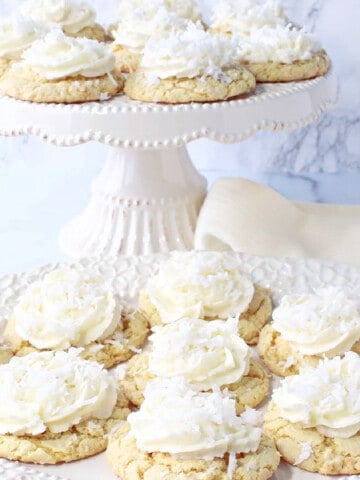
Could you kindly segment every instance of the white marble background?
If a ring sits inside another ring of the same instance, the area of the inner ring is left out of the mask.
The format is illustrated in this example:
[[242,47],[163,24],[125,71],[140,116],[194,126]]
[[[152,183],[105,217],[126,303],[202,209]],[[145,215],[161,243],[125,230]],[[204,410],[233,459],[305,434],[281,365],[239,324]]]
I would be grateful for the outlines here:
[[[290,17],[305,25],[317,35],[330,55],[339,78],[341,93],[338,107],[323,116],[318,123],[302,130],[288,133],[262,132],[238,145],[222,145],[206,140],[198,140],[188,147],[195,164],[206,176],[210,183],[219,176],[243,176],[268,184],[289,198],[298,200],[347,204],[360,204],[360,34],[358,23],[360,16],[360,0],[283,0]],[[38,138],[0,138],[0,272],[28,269],[37,264],[62,258],[57,246],[57,236],[61,225],[83,210],[88,200],[91,181],[101,169],[106,153],[106,147],[95,143],[69,148],[58,148],[42,143]],[[91,0],[99,12],[99,20],[107,24],[116,14],[117,0]],[[6,16],[18,4],[20,0],[0,0],[0,15]],[[211,0],[204,0],[203,4],[210,4]]]

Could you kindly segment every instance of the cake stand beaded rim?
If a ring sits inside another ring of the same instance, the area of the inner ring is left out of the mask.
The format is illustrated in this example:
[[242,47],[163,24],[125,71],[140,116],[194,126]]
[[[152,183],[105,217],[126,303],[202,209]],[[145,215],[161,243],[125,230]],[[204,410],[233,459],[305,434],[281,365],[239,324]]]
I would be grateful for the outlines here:
[[[334,74],[331,70],[327,75],[310,80],[281,84],[258,84],[256,94],[246,98],[210,103],[197,103],[173,105],[147,104],[131,100],[123,94],[105,102],[91,102],[84,104],[36,104],[7,97],[0,97],[0,111],[6,111],[6,118],[0,118],[0,135],[35,135],[52,144],[60,146],[70,146],[92,141],[97,141],[111,146],[138,149],[153,149],[183,146],[190,141],[204,137],[224,143],[237,143],[262,130],[289,130],[303,127],[317,120],[323,112],[336,104],[338,93]],[[183,125],[179,134],[176,127],[150,131],[141,139],[143,131],[134,129],[124,124],[125,118],[129,122],[142,122],[147,127],[153,123],[153,114],[157,115],[156,120],[166,126],[170,123],[182,122],[189,117],[191,121],[188,127]],[[273,113],[273,102],[289,100],[292,106],[296,105],[296,97],[309,94],[306,111],[295,115],[288,115],[285,107],[281,113],[281,118]],[[228,115],[237,118],[254,108],[260,111],[244,126],[236,125],[237,131],[231,130],[217,119]],[[50,114],[55,121],[59,116],[64,119],[72,114],[74,127],[78,126],[78,131],[69,131],[67,126],[61,127],[50,125]],[[119,131],[105,122],[107,118],[119,122]],[[263,106],[269,108],[269,114],[262,113]],[[328,84],[328,89],[319,89]]]

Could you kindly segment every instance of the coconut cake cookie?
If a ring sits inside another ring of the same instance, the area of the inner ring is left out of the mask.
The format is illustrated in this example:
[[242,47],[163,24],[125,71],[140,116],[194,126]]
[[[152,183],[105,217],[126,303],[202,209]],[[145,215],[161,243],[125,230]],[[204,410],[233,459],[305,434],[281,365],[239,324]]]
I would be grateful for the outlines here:
[[166,37],[171,33],[177,31],[184,31],[190,22],[167,10],[165,6],[150,3],[147,7],[136,9],[128,13],[119,23],[117,28],[112,31],[112,35],[114,39],[110,46],[116,57],[116,69],[121,72],[130,73],[135,71],[138,67],[142,58],[145,46],[148,40],[153,37],[158,38]]
[[51,464],[76,460],[90,456],[103,451],[107,444],[107,436],[114,427],[127,418],[129,411],[127,401],[117,389],[114,379],[99,363],[83,360],[74,348],[68,352],[36,352],[21,358],[13,357],[8,364],[0,365],[0,457],[32,463]]
[[34,22],[19,18],[13,18],[0,24],[0,77],[8,70],[12,63],[20,61],[23,52],[31,46],[33,42],[45,35],[46,31]]
[[103,27],[96,23],[96,12],[87,2],[75,0],[28,0],[19,6],[18,10],[20,14],[42,24],[49,29],[60,28],[66,35],[74,37],[83,37],[100,41],[105,41],[105,31]]
[[188,27],[184,32],[175,32],[162,39],[150,39],[146,44],[138,70],[129,76],[124,87],[125,93],[132,99],[148,102],[176,103],[205,102],[224,100],[242,95],[251,93],[255,87],[255,80],[253,75],[246,69],[236,64],[236,49],[230,39],[214,36],[190,23]]
[[109,26],[109,34],[110,38],[114,39],[115,33],[120,24],[126,28],[127,21],[131,18],[135,11],[143,11],[144,13],[155,9],[156,11],[164,9],[182,19],[196,23],[197,22],[203,23],[202,17],[198,2],[194,0],[134,0],[130,2],[127,0],[123,0],[119,2],[118,13],[119,21]]
[[213,33],[217,33],[229,36],[235,35],[242,36],[248,36],[254,28],[261,28],[265,26],[274,27],[277,25],[285,25],[289,24],[289,20],[284,11],[282,4],[277,0],[220,0],[215,3],[212,12],[209,30]]
[[4,342],[16,356],[24,356],[34,351],[49,350],[67,350],[72,347],[82,347],[81,357],[91,360],[98,361],[108,368],[128,359],[144,345],[148,334],[148,323],[141,313],[127,314],[124,309],[119,296],[114,293],[108,281],[91,271],[77,271],[76,268],[63,267],[45,275],[43,279],[30,284],[26,291],[19,297],[7,322],[4,333]]
[[143,395],[147,383],[156,377],[167,378],[183,376],[192,387],[201,391],[221,389],[227,389],[235,398],[237,415],[242,413],[246,407],[254,407],[261,403],[268,393],[269,389],[269,378],[262,366],[252,358],[251,348],[239,337],[237,327],[237,319],[232,318],[225,321],[217,320],[210,322],[198,319],[191,319],[185,318],[163,326],[154,327],[154,332],[149,338],[151,348],[147,351],[136,355],[129,361],[124,379],[119,382],[123,392],[134,405],[139,406],[143,401]]
[[276,25],[276,27],[265,26],[261,28],[253,28],[247,38],[239,38],[238,53],[239,64],[246,66],[255,76],[257,82],[286,82],[310,79],[326,74],[330,67],[330,61],[324,49],[314,36],[303,29],[294,28],[290,25]]
[[296,374],[302,366],[309,365],[315,366],[323,356],[331,358],[337,355],[342,355],[349,350],[360,352],[360,314],[355,300],[348,297],[340,288],[328,287],[309,294],[293,294],[287,295],[282,298],[278,307],[274,309],[272,316],[273,320],[261,330],[257,349],[260,356],[267,367],[275,374],[281,376]]
[[262,429],[255,425],[258,420],[257,412],[247,411],[240,417],[236,415],[234,400],[220,392],[198,392],[192,389],[182,377],[171,379],[157,379],[149,383],[145,390],[145,398],[140,410],[129,415],[128,420],[110,437],[106,455],[114,473],[124,480],[176,480],[180,479],[185,480],[265,480],[271,477],[279,463],[279,455],[274,447],[273,441],[262,435]]
[[114,73],[115,57],[107,46],[96,41],[83,38],[75,38],[67,37],[59,30],[48,33],[44,38],[33,43],[31,47],[23,53],[21,63],[14,65],[0,80],[0,91],[4,94],[19,99],[37,102],[54,103],[70,103],[100,100],[112,97],[122,91],[124,80],[120,73]]
[[273,438],[282,457],[289,463],[302,469],[327,475],[360,475],[360,404],[359,400],[360,382],[360,356],[353,352],[347,352],[343,358],[337,357],[321,360],[316,367],[307,366],[300,369],[300,373],[283,379],[279,388],[274,391],[272,400],[265,415],[264,422],[265,433]]
[[233,255],[227,252],[212,252],[188,251],[188,252],[172,252],[167,260],[161,263],[158,273],[148,280],[146,287],[140,292],[139,301],[139,308],[148,319],[152,326],[170,323],[184,317],[197,318],[211,321],[218,319],[226,320],[230,317],[236,317],[238,321],[238,331],[241,337],[249,344],[256,344],[261,329],[271,316],[272,304],[268,291],[264,288],[254,284],[243,274],[241,262]]

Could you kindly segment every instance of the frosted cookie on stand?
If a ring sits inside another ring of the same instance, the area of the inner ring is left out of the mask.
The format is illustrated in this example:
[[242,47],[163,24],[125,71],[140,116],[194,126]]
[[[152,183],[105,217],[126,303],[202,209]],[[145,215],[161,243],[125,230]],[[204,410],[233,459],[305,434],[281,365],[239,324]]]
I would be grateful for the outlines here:
[[106,45],[93,40],[82,38],[73,38],[65,36],[60,30],[49,32],[43,39],[34,42],[30,48],[23,53],[21,62],[12,66],[0,80],[0,91],[4,94],[22,100],[50,103],[73,103],[108,99],[122,91],[124,83],[123,77],[114,71],[115,65],[115,57]]
[[73,348],[70,352],[36,352],[21,358],[13,357],[7,365],[0,365],[0,456],[7,459],[40,464],[53,464],[81,459],[105,450],[107,443],[107,436],[121,421],[126,420],[129,413],[128,403],[122,394],[117,389],[114,378],[99,363],[83,360]]
[[238,37],[238,59],[239,63],[249,69],[255,76],[257,82],[285,82],[309,79],[326,74],[330,67],[330,61],[321,44],[316,40],[314,36],[303,29],[294,28],[290,25],[285,26],[280,24],[274,27],[266,26],[259,28],[252,28],[248,37]]
[[202,391],[225,389],[232,395],[236,403],[236,411],[238,415],[244,411],[246,407],[255,407],[260,404],[267,395],[269,390],[269,378],[262,366],[252,358],[251,350],[239,336],[237,327],[238,323],[237,319],[232,318],[225,321],[217,320],[210,322],[203,320],[185,318],[163,326],[154,327],[154,333],[149,337],[150,343],[150,350],[136,355],[129,360],[124,379],[120,381],[121,389],[132,404],[138,406],[142,403],[144,398],[143,394],[147,384],[156,377],[167,378],[183,376],[193,388]]
[[273,321],[266,325],[260,333],[258,348],[259,355],[270,370],[277,375],[284,376],[296,374],[302,366],[309,365],[315,366],[323,356],[331,358],[337,355],[341,355],[352,349],[360,354],[360,313],[355,301],[347,297],[343,291],[334,287],[316,290],[313,294],[293,294],[284,296],[279,305],[273,312]]
[[72,347],[82,347],[81,356],[86,359],[97,361],[108,367],[110,367],[128,359],[144,345],[148,332],[147,322],[141,314],[137,313],[131,315],[127,314],[118,295],[113,290],[109,281],[90,270],[79,271],[74,268],[63,267],[47,274],[41,279],[30,284],[24,293],[20,295],[7,322],[4,332],[4,342],[16,356],[23,356],[35,351],[48,350],[67,350]]
[[241,337],[249,344],[256,344],[261,329],[270,317],[272,310],[272,304],[268,290],[251,282],[243,273],[241,262],[230,252],[213,252],[189,251],[187,252],[173,252],[169,258],[160,265],[158,273],[149,280],[145,288],[140,292],[139,301],[139,308],[148,319],[152,326],[171,323],[185,317],[203,319],[208,321],[217,320],[224,320],[234,316],[238,322],[238,331]]
[[279,455],[274,447],[273,441],[262,435],[262,430],[257,426],[258,412],[247,411],[241,416],[236,416],[235,401],[220,392],[196,392],[182,377],[173,379],[163,380],[159,379],[151,381],[145,389],[145,399],[139,411],[130,414],[127,421],[110,437],[106,455],[115,475],[119,476],[124,480],[158,479],[171,480],[177,479],[188,480],[239,479],[265,480],[271,477],[279,463]]
[[38,24],[32,21],[25,20],[20,17],[16,17],[9,20],[3,20],[0,24],[0,77],[8,70],[12,63],[20,61],[23,52],[31,46],[33,42],[45,35],[46,31]]
[[343,475],[360,474],[360,404],[359,400],[360,382],[360,356],[353,352],[347,352],[343,358],[324,359],[315,367],[307,366],[300,369],[300,373],[282,380],[280,387],[274,391],[272,400],[264,417],[264,429],[267,435],[273,438],[282,457],[289,463],[302,469],[327,475]]
[[212,13],[209,29],[211,33],[229,36],[235,35],[240,36],[249,36],[253,28],[261,28],[265,26],[272,27],[276,27],[276,25],[286,25],[290,22],[285,13],[282,4],[277,0],[221,0],[215,4]]
[[113,36],[114,40],[110,45],[116,57],[116,69],[121,72],[130,73],[137,69],[142,58],[145,46],[148,40],[153,37],[164,37],[175,31],[181,31],[185,30],[189,22],[170,12],[164,6],[156,7],[151,3],[145,8],[140,8],[131,12],[121,20],[116,30],[113,30]]
[[184,32],[175,32],[161,39],[150,39],[144,49],[143,55],[138,70],[129,76],[124,87],[125,93],[132,99],[148,102],[176,103],[209,102],[229,99],[241,95],[251,93],[255,87],[255,78],[249,71],[236,63],[237,53],[235,45],[227,38],[216,37],[204,31],[191,23]]
[[26,0],[19,8],[19,13],[25,17],[41,23],[46,27],[50,29],[56,28],[60,28],[66,35],[74,37],[84,37],[95,40],[101,41],[105,41],[105,31],[103,27],[96,23],[96,14],[94,9],[87,3],[83,1],[73,0]]

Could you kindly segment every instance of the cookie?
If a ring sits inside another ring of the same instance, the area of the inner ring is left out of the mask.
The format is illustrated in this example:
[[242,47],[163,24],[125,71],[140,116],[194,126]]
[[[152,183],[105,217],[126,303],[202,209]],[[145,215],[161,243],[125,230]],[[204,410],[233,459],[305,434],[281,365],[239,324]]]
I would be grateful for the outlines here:
[[22,100],[47,103],[73,103],[108,99],[122,91],[124,80],[120,73],[114,73],[115,57],[106,45],[93,40],[67,37],[60,30],[51,32],[42,39],[35,41],[30,48],[24,52],[22,64],[14,65],[0,80],[0,91],[4,94]]
[[106,448],[107,436],[119,422],[125,420],[129,413],[128,402],[122,393],[117,391],[115,379],[99,363],[83,360],[75,348],[68,352],[36,352],[21,358],[13,357],[8,364],[0,365],[0,456],[12,460],[44,464],[53,464],[81,459],[98,453]]
[[152,85],[140,69],[136,72],[130,75],[126,81],[124,89],[125,93],[131,98],[137,100],[147,102],[156,102],[174,104],[179,103],[202,102],[210,102],[230,99],[242,95],[251,93],[255,87],[255,81],[253,76],[247,69],[235,65],[231,67],[224,68],[224,78],[229,80],[216,79],[212,77],[182,78],[172,78],[162,79]]
[[[320,355],[301,355],[289,342],[282,338],[281,334],[273,329],[271,323],[270,323],[261,330],[257,347],[259,355],[270,371],[279,376],[286,376],[298,374],[301,367],[307,365],[316,366],[323,357]],[[352,351],[360,354],[360,340],[352,347]]]
[[120,74],[113,72],[110,77],[106,75],[96,78],[85,78],[81,76],[70,77],[59,80],[48,80],[43,78],[37,74],[30,68],[12,68],[1,78],[0,85],[0,90],[3,94],[17,99],[43,103],[74,103],[103,100],[111,97],[121,92],[124,84],[124,79]]
[[[212,460],[182,460],[165,453],[144,453],[139,450],[134,439],[129,436],[129,425],[125,422],[115,434],[110,437],[106,455],[107,459],[116,475],[120,476],[124,480],[157,480],[161,479],[166,480],[218,480],[228,480],[228,454],[223,458],[216,458]],[[237,454],[235,469],[232,480],[264,480],[268,479],[277,468],[279,461],[279,456],[274,447],[273,441],[266,437],[262,437],[258,450],[254,453]]]
[[[236,402],[236,412],[239,416],[247,407],[254,407],[260,404],[267,395],[269,390],[269,378],[267,374],[260,364],[254,360],[250,360],[250,368],[248,373],[238,382],[223,386],[222,389],[227,389],[234,394]],[[149,352],[144,352],[131,358],[128,364],[124,379],[120,380],[120,388],[132,404],[136,406],[140,406],[144,399],[143,393],[148,382],[156,377],[149,371],[148,364]]]
[[302,429],[298,424],[290,422],[281,417],[279,409],[271,402],[264,417],[264,427],[265,433],[275,440],[276,447],[283,458],[289,463],[297,466],[307,471],[320,473],[326,475],[345,475],[360,474],[360,433],[350,438],[334,438],[326,437],[313,428]]
[[[251,301],[246,311],[241,314],[239,318],[239,322],[238,326],[239,334],[249,345],[254,345],[257,343],[260,331],[270,317],[272,312],[272,302],[268,290],[258,285],[255,285],[254,293]],[[144,291],[140,293],[139,300],[139,307],[148,320],[151,326],[161,325],[162,323],[161,318],[156,308],[152,303],[148,294]],[[209,320],[205,316],[204,320]]]
[[[106,339],[94,341],[84,346],[80,356],[87,360],[96,361],[102,364],[107,368],[110,368],[129,359],[144,346],[148,335],[148,322],[141,313],[137,312],[131,316],[123,316],[121,326],[117,327],[113,333]],[[11,318],[7,324],[4,334],[4,341],[9,348],[13,355],[22,356],[39,350],[28,342],[23,340],[16,332],[14,318]]]
[[241,62],[242,65],[252,72],[255,77],[257,82],[261,83],[266,82],[287,82],[311,79],[326,74],[330,67],[330,61],[326,53],[324,51],[312,56],[311,60],[299,60],[289,64],[277,62],[257,63]]
[[110,432],[125,420],[130,412],[127,401],[123,395],[119,393],[116,405],[110,418],[106,420],[96,420],[86,421],[72,427],[69,431],[62,433],[55,433],[47,432],[37,435],[25,435],[19,436],[7,434],[8,435],[0,435],[0,457],[12,460],[30,463],[41,464],[54,464],[66,462],[70,462],[88,457],[104,451],[107,445],[107,439]]

